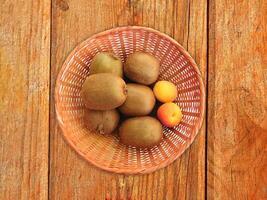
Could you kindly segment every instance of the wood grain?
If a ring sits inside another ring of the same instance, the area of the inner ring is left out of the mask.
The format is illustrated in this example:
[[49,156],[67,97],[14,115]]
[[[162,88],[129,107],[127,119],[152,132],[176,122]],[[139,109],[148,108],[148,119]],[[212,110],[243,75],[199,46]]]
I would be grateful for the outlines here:
[[209,69],[208,128],[208,199],[267,199],[267,130],[267,51],[267,6],[266,1],[262,0],[256,1],[251,0],[245,1],[221,1],[215,0],[210,2],[209,13]]
[[[54,104],[53,93],[56,77],[63,62],[68,54],[78,43],[97,32],[117,26],[128,25],[139,25],[148,26],[157,29],[170,35],[187,48],[190,53],[199,65],[203,75],[204,81],[206,74],[207,32],[206,28],[207,14],[207,4],[206,0],[193,1],[169,1],[145,1],[140,0],[132,1],[109,1],[105,0],[95,1],[81,0],[78,2],[70,0],[68,1],[58,0],[53,2],[52,11],[52,56],[51,89],[52,93],[51,100],[52,105]],[[162,199],[204,199],[205,193],[205,126],[204,126],[193,144],[177,161],[166,168],[147,175],[130,176],[120,175],[105,172],[92,166],[78,156],[64,141],[57,123],[54,108],[55,107],[51,107],[50,132],[51,136],[50,145],[51,158],[50,167],[50,199],[57,199],[136,199],[140,200],[155,199],[161,200]]]
[[0,116],[0,190],[0,199],[26,199],[48,199],[48,167],[49,113],[50,51],[50,0],[21,1],[17,0],[11,1],[1,1],[0,12]]

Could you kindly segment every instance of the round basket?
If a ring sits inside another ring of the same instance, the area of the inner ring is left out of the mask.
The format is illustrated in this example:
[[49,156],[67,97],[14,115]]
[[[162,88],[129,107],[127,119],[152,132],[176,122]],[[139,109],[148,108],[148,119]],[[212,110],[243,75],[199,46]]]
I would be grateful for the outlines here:
[[[182,46],[173,39],[166,35],[150,28],[133,26],[115,28],[99,33],[86,40],[76,47],[70,54],[64,63],[57,79],[55,91],[56,112],[60,126],[67,141],[82,157],[94,165],[102,169],[113,172],[129,174],[142,173],[148,173],[164,167],[171,163],[183,153],[192,142],[196,136],[201,126],[204,113],[205,91],[199,70],[193,59],[189,55]],[[136,51],[147,52],[155,56],[160,62],[161,67],[160,70],[159,80],[167,80],[176,84],[178,92],[178,96],[175,102],[182,108],[183,116],[181,123],[177,126],[173,128],[164,127],[163,130],[164,137],[160,144],[151,148],[145,148],[141,149],[121,144],[116,134],[107,136],[90,132],[86,129],[83,121],[83,117],[85,109],[83,102],[80,96],[81,87],[84,81],[89,74],[90,66],[93,57],[99,52],[112,52],[119,57],[124,62],[128,55]]]

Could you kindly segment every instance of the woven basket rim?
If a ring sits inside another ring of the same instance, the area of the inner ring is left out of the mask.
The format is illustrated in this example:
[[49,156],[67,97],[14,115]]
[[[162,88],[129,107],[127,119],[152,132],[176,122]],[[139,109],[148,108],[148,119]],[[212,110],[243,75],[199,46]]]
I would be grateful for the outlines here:
[[[205,112],[205,102],[206,96],[205,89],[202,77],[199,69],[193,58],[190,55],[177,41],[168,35],[152,28],[143,26],[118,26],[120,27],[115,27],[95,34],[86,39],[81,42],[74,48],[71,51],[64,61],[62,66],[57,76],[55,87],[55,92],[54,96],[55,102],[55,110],[56,114],[62,133],[64,139],[72,148],[80,156],[88,162],[98,168],[106,171],[121,174],[143,174],[150,173],[167,166],[174,161],[184,153],[193,142],[200,130],[203,123]],[[200,85],[200,120],[194,126],[192,132],[193,138],[192,136],[186,145],[181,152],[176,154],[176,155],[171,157],[167,160],[155,166],[151,167],[147,169],[127,169],[123,168],[123,169],[112,167],[112,168],[101,165],[93,160],[88,159],[85,154],[79,150],[73,142],[68,137],[68,132],[64,127],[63,121],[62,121],[59,109],[59,104],[58,100],[60,95],[58,93],[60,85],[60,79],[65,70],[68,66],[68,64],[76,52],[87,44],[88,41],[95,39],[104,35],[107,35],[114,32],[119,31],[124,31],[127,30],[142,30],[154,33],[168,40],[173,44],[177,46],[179,50],[186,58],[194,69],[197,74],[197,77]]]

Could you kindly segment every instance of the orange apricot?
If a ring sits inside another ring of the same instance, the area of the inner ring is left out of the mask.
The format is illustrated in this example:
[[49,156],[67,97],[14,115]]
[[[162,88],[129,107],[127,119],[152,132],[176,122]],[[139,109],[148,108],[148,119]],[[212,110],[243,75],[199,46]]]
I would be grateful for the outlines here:
[[155,85],[153,89],[154,94],[158,101],[165,103],[174,101],[177,97],[177,89],[175,85],[171,82],[167,81],[158,81]]
[[165,103],[158,108],[157,112],[157,116],[161,123],[166,126],[169,127],[173,127],[179,124],[182,119],[182,113],[180,108],[177,104],[170,102],[169,103]]

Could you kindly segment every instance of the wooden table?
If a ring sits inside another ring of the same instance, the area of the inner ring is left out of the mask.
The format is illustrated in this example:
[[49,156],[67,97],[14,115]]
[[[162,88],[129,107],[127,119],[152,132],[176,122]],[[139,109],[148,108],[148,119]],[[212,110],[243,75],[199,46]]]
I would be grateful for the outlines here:
[[[263,0],[136,0],[26,0],[2,0],[0,12],[0,110],[1,114],[0,125],[0,199],[7,200],[26,199],[60,199],[95,200],[114,199],[132,200],[221,199],[260,200],[267,199],[267,2]],[[64,141],[56,119],[53,96],[56,77],[66,56],[78,44],[95,33],[114,27],[124,25],[139,25],[151,27],[170,35],[186,48],[198,64],[205,82],[207,95],[206,118],[199,134],[188,150],[172,164],[165,168],[147,175],[130,176],[113,174],[95,168],[79,157]]]

